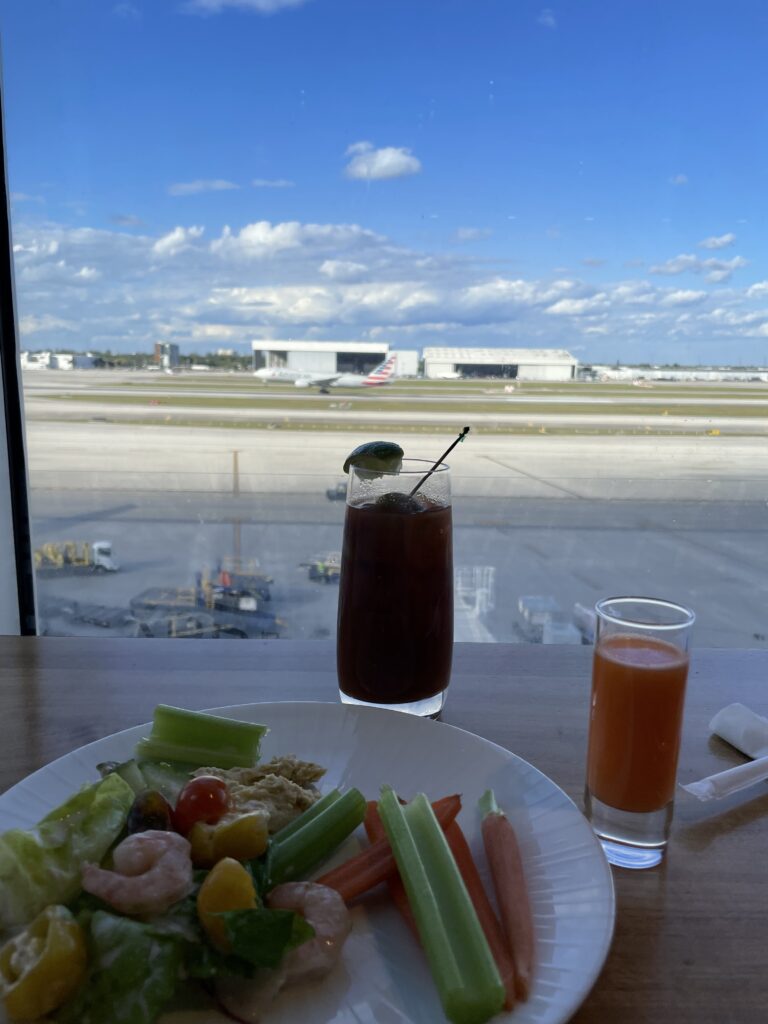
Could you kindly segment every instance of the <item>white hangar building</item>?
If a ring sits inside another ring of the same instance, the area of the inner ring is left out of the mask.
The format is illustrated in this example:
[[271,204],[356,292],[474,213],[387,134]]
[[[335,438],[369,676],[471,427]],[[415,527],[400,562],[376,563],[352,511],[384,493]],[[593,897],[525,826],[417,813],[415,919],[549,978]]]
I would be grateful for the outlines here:
[[253,369],[268,368],[285,368],[318,373],[368,373],[392,354],[397,354],[397,376],[416,376],[418,372],[418,353],[414,351],[390,351],[387,342],[328,341],[289,341],[259,340],[252,342]]
[[498,378],[534,381],[563,381],[575,379],[578,362],[568,351],[560,349],[451,348],[447,347],[426,347],[424,351],[424,373],[427,378],[494,377]]

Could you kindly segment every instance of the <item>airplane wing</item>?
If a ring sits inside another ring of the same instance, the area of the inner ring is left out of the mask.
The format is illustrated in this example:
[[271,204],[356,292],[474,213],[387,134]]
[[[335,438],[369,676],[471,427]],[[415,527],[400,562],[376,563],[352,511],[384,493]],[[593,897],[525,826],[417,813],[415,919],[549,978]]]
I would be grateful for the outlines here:
[[295,381],[295,386],[301,388],[307,388],[315,386],[320,387],[324,387],[331,386],[342,375],[338,373],[325,375],[321,374],[308,374],[303,375]]

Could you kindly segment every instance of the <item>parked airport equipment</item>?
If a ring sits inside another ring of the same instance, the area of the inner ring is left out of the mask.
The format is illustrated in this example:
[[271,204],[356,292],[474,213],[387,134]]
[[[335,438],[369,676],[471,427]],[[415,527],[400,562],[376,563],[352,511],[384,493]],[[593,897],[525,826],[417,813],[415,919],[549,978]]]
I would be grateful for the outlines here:
[[136,619],[147,624],[158,618],[168,618],[198,611],[208,614],[221,635],[239,638],[277,638],[283,635],[287,623],[273,614],[260,608],[261,597],[252,591],[202,582],[202,574],[198,574],[195,587],[154,587],[146,589],[129,601],[131,610]]
[[300,568],[308,569],[308,580],[320,582],[327,584],[338,583],[340,578],[340,570],[341,556],[339,552],[334,552],[324,555],[317,555],[300,564]]
[[203,570],[201,582],[204,588],[210,585],[254,593],[265,601],[271,600],[271,585],[274,581],[272,576],[263,572],[259,560],[255,558],[245,560],[238,557],[229,555],[221,558],[216,568],[212,571],[207,568]]
[[112,559],[112,542],[101,540],[90,542],[79,542],[71,541],[46,543],[34,551],[34,568],[40,575],[99,574],[118,571],[119,565]]
[[345,482],[340,482],[335,487],[326,489],[326,495],[327,499],[332,501],[341,500],[346,500],[347,486]]

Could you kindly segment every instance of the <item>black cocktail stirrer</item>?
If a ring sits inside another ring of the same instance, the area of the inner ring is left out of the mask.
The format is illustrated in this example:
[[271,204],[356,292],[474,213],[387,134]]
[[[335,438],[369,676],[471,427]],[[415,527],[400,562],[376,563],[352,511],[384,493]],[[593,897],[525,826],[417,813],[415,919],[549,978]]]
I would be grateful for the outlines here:
[[417,484],[409,494],[409,497],[413,497],[430,476],[433,474],[456,445],[463,441],[469,432],[471,427],[465,426],[458,436],[424,476]]

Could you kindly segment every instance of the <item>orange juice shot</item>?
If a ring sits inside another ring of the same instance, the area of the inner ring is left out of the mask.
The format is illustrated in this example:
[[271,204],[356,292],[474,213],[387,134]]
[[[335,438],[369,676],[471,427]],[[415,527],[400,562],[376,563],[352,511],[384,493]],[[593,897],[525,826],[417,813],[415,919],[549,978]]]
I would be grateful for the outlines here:
[[611,598],[596,604],[597,624],[593,664],[586,774],[585,810],[610,862],[623,867],[642,868],[656,866],[664,855],[672,817],[689,661],[688,646],[694,614],[684,607],[654,598]]
[[601,641],[594,653],[591,707],[591,725],[587,773],[587,781],[593,796],[609,806],[631,812],[659,811],[673,801],[689,658],[671,643],[650,637],[616,634]]

